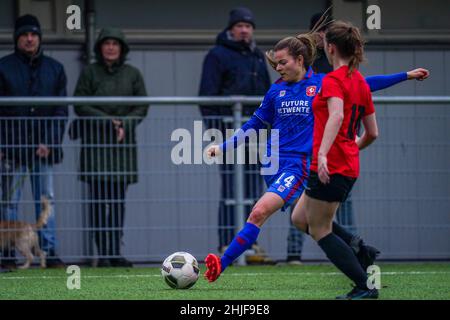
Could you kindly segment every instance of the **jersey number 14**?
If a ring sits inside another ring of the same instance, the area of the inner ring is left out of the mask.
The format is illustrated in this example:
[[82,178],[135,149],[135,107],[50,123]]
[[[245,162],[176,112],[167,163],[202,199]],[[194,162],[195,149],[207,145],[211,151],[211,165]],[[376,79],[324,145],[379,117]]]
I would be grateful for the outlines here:
[[[295,178],[294,174],[282,180],[284,181],[284,185],[288,188],[290,188],[292,185]],[[286,173],[284,173],[277,179],[276,183],[279,184],[281,183],[281,179],[285,176]]]

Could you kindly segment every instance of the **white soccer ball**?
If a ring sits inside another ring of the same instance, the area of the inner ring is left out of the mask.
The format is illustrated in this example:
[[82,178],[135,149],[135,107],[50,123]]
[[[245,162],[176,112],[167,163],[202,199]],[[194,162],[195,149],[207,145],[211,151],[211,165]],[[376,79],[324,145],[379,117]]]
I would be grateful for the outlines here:
[[195,284],[199,277],[200,272],[197,261],[194,256],[186,252],[175,252],[165,259],[162,265],[161,272],[164,279],[167,284],[171,287],[177,289],[187,289],[191,287]]

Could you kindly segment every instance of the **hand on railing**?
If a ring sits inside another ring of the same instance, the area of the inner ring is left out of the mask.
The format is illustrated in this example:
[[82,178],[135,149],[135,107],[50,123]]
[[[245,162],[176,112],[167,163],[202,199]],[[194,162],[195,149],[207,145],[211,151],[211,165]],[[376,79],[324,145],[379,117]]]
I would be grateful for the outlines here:
[[50,152],[50,150],[46,145],[40,144],[39,145],[37,149],[36,154],[36,155],[41,158],[47,158]]
[[113,119],[112,121],[117,134],[117,140],[118,142],[122,142],[124,140],[125,136],[125,131],[123,127],[123,122],[120,120]]
[[430,72],[426,69],[422,68],[418,68],[407,72],[407,78],[408,80],[415,79],[421,81],[422,81],[428,78],[430,74]]
[[218,145],[214,145],[210,147],[209,147],[207,151],[207,156],[210,158],[219,156],[222,152],[219,147]]

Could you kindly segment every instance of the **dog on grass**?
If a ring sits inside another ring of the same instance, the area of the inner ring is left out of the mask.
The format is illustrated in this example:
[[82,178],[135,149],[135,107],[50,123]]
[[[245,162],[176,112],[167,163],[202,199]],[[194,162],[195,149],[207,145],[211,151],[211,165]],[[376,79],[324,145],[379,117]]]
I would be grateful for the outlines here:
[[39,245],[39,238],[36,231],[40,229],[47,224],[48,219],[51,213],[51,207],[47,197],[41,197],[41,214],[36,224],[18,221],[0,221],[0,249],[4,251],[16,248],[26,259],[26,263],[18,268],[25,269],[29,268],[34,258],[33,253],[40,258],[40,264],[41,268],[46,268],[46,253],[42,251]]

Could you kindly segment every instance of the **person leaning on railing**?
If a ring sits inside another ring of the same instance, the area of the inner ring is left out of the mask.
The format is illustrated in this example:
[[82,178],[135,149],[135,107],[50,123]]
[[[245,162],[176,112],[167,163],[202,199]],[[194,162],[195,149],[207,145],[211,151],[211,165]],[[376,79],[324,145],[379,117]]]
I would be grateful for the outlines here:
[[[90,221],[99,255],[98,266],[118,266],[129,267],[133,264],[123,257],[120,250],[122,241],[125,211],[125,200],[127,188],[130,184],[136,183],[138,179],[136,136],[135,129],[147,114],[148,105],[112,106],[114,105],[96,106],[75,106],[75,112],[79,117],[72,123],[70,132],[71,138],[81,138],[82,147],[80,157],[80,180],[88,183],[91,200],[90,211]],[[78,81],[74,96],[147,96],[144,80],[139,70],[124,62],[129,49],[122,30],[107,28],[101,31],[95,46],[96,62],[85,67]]]
[[[63,157],[61,145],[68,115],[68,106],[8,106],[0,108],[0,137],[1,207],[0,220],[17,220],[18,210],[22,189],[28,173],[31,183],[35,209],[36,219],[41,215],[41,195],[50,200],[52,211],[54,198],[53,181],[53,166],[61,162]],[[41,43],[42,34],[39,21],[36,17],[27,14],[18,18],[15,23],[14,39],[15,43],[14,53],[8,55],[0,59],[0,96],[38,97],[43,96],[66,96],[66,77],[64,68],[58,61],[43,54]],[[47,254],[48,260],[47,267],[63,267],[64,263],[56,256],[56,231],[55,212],[52,212],[47,224],[39,233],[41,247]],[[16,268],[15,253],[11,250],[5,250],[3,254],[2,267],[10,269]]]

